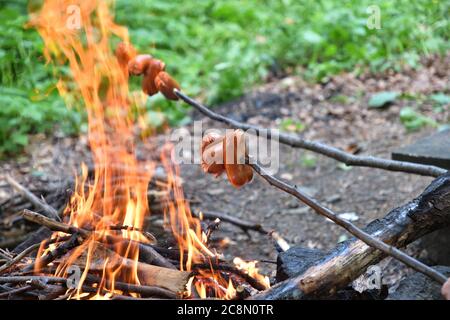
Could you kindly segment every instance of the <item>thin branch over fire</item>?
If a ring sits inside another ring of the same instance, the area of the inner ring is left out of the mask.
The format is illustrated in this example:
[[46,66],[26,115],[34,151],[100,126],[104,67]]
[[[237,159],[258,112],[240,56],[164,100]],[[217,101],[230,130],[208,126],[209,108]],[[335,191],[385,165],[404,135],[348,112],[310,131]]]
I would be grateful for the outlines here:
[[[437,177],[445,173],[444,169],[429,165],[414,164],[412,163],[386,159],[370,156],[358,156],[347,153],[337,148],[318,142],[305,140],[300,137],[283,133],[279,133],[278,139],[282,143],[295,148],[299,148],[308,150],[315,152],[344,163],[347,165],[377,168],[392,171],[397,171],[427,176]],[[235,129],[248,130],[254,130],[258,135],[263,131],[268,133],[270,138],[270,130],[237,121],[216,113],[200,103],[178,90],[174,90],[175,94],[186,103],[192,106],[211,119],[217,121],[224,123]]]

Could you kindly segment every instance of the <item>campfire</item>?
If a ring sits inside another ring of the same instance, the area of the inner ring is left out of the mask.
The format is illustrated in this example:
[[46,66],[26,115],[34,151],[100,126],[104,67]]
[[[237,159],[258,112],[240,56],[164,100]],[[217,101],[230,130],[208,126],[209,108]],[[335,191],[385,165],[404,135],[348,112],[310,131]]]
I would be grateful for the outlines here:
[[[165,70],[165,63],[148,55],[139,55],[129,42],[127,28],[114,23],[109,6],[105,1],[79,1],[82,23],[80,29],[68,28],[65,10],[73,1],[46,0],[39,12],[34,14],[31,22],[38,30],[44,41],[47,61],[56,65],[67,64],[70,68],[70,77],[59,76],[58,89],[62,96],[82,99],[88,118],[88,137],[94,166],[82,165],[80,175],[76,177],[74,192],[60,216],[53,208],[45,210],[46,216],[30,211],[23,212],[24,218],[53,230],[51,237],[41,242],[36,256],[7,269],[14,274],[33,274],[35,280],[28,284],[40,295],[71,299],[102,299],[135,297],[182,298],[207,298],[232,299],[248,296],[254,291],[269,288],[268,278],[259,275],[254,262],[247,263],[241,259],[236,259],[237,265],[223,260],[222,255],[209,245],[210,236],[221,220],[216,219],[208,223],[193,215],[184,196],[179,170],[172,158],[172,145],[164,144],[155,155],[164,168],[164,181],[157,184],[165,217],[164,230],[172,246],[162,247],[158,238],[144,230],[144,223],[152,212],[148,201],[149,185],[154,176],[157,161],[136,158],[136,130],[141,115],[133,110],[146,96],[160,92],[170,99],[179,99],[172,90],[180,87]],[[142,76],[142,93],[131,95],[129,88],[129,75]]]
[[[164,61],[134,49],[126,27],[115,24],[110,1],[101,0],[81,1],[57,0],[45,0],[39,11],[31,13],[30,25],[38,30],[44,42],[44,54],[49,65],[56,67],[57,89],[68,105],[79,104],[85,108],[88,122],[88,143],[91,157],[77,168],[73,178],[54,188],[46,187],[46,199],[38,197],[39,191],[31,190],[8,175],[7,181],[20,196],[0,203],[0,209],[20,213],[20,218],[40,228],[12,251],[0,249],[0,299],[120,299],[124,300],[153,299],[297,299],[323,298],[350,299],[385,299],[388,288],[380,282],[377,288],[361,286],[361,292],[350,285],[364,283],[364,273],[388,255],[433,280],[442,287],[442,294],[448,298],[449,283],[445,275],[408,255],[399,249],[427,234],[450,224],[450,176],[443,168],[350,153],[322,143],[237,121],[218,114],[186,95],[171,74]],[[341,227],[354,237],[341,243],[327,253],[301,248],[293,248],[277,233],[259,224],[241,220],[231,214],[191,211],[190,201],[186,196],[174,146],[168,142],[161,142],[146,124],[144,106],[149,96],[160,94],[170,100],[181,100],[212,120],[223,123],[232,128],[224,133],[206,133],[198,144],[200,164],[205,174],[225,177],[232,187],[239,188],[250,183],[255,176],[306,205],[316,213]],[[417,198],[391,211],[383,218],[375,220],[363,229],[325,206],[298,187],[276,177],[263,166],[253,148],[261,138],[317,153],[349,165],[428,176],[436,178]],[[271,240],[278,252],[276,280],[259,273],[258,261],[240,258],[226,259],[224,254],[226,239],[215,241],[211,236],[222,223],[230,223],[246,231],[259,232]],[[140,81],[141,89],[137,91],[130,90],[130,83]],[[79,15],[78,19],[67,14],[69,8]]]

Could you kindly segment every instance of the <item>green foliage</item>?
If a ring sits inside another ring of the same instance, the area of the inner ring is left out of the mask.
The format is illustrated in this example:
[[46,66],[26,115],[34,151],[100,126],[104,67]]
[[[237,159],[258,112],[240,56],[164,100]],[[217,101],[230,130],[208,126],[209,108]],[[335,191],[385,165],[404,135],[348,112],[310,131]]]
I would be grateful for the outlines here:
[[33,133],[43,133],[55,130],[60,130],[66,134],[73,134],[77,132],[82,120],[82,113],[75,112],[65,107],[63,102],[55,96],[43,101],[33,101],[34,98],[29,96],[26,91],[10,88],[0,87],[0,125],[0,157],[20,151],[28,142],[28,134]]
[[219,103],[238,96],[251,85],[262,80],[271,69],[285,68],[289,66],[304,67],[304,77],[320,80],[329,75],[342,71],[368,66],[375,71],[391,68],[400,68],[404,63],[417,67],[419,55],[434,52],[444,52],[450,48],[448,40],[450,27],[446,16],[450,8],[450,2],[421,0],[417,1],[377,1],[381,11],[381,29],[369,30],[366,25],[369,14],[366,9],[374,2],[369,0],[333,1],[260,0],[246,1],[228,0],[176,1],[118,0],[116,8],[118,22],[129,27],[132,40],[143,51],[149,52],[166,60],[169,69],[180,81],[185,90],[191,94],[205,96],[208,103]]
[[[369,30],[366,26],[368,15],[367,8],[374,3],[369,0],[351,0],[343,1],[327,0],[309,1],[287,0],[255,0],[249,1],[227,0],[172,0],[117,0],[115,7],[117,21],[129,28],[132,41],[143,52],[148,52],[165,61],[169,71],[178,79],[185,91],[194,96],[203,97],[208,104],[216,104],[237,97],[254,84],[262,81],[271,70],[293,70],[312,80],[322,80],[332,74],[347,70],[359,70],[366,66],[375,71],[391,68],[398,69],[405,63],[417,67],[420,55],[437,52],[442,53],[450,49],[448,13],[450,6],[448,1],[417,0],[377,1],[381,11],[381,29]],[[45,63],[42,56],[42,42],[36,31],[24,28],[27,18],[26,0],[17,0],[3,4],[0,11],[0,85],[4,89],[13,89],[14,93],[3,91],[0,121],[7,126],[0,129],[0,153],[18,151],[26,142],[26,134],[51,130],[57,124],[77,129],[76,110],[60,110],[62,104],[54,89],[55,81],[52,70]],[[173,125],[188,121],[185,110],[181,103],[168,102],[157,96],[149,102],[148,110],[157,113],[156,125],[161,122],[161,115]],[[22,127],[8,124],[21,122],[19,116],[27,119]],[[14,98],[19,102],[10,102]]]
[[439,105],[450,105],[450,96],[442,93],[439,93],[435,94],[430,96],[430,97],[433,102]]
[[297,132],[297,133],[302,131],[305,129],[305,125],[302,122],[294,120],[295,119],[289,118],[285,118],[287,119],[283,119],[280,124],[280,130],[288,132]]
[[6,155],[19,152],[28,142],[28,135],[34,133],[42,133],[59,130],[67,134],[76,133],[83,119],[82,113],[66,108],[56,91],[55,86],[56,81],[52,75],[52,70],[45,66],[42,56],[42,42],[36,31],[24,29],[27,19],[25,7],[22,3],[18,2],[0,9],[0,32],[2,36],[0,40],[0,158]]
[[435,127],[438,125],[434,120],[419,113],[410,107],[403,107],[400,112],[400,120],[405,127],[409,131],[416,131],[426,126],[430,126]]

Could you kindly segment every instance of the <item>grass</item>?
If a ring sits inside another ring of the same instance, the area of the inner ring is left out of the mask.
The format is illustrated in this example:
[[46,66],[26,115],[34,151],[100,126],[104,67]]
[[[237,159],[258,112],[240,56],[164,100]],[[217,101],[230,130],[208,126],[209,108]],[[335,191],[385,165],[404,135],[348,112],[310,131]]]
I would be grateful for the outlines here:
[[[375,2],[370,0],[335,1],[331,0],[311,1],[285,0],[224,1],[210,0],[195,1],[137,0],[116,0],[116,20],[129,28],[133,43],[143,52],[148,52],[166,61],[169,70],[178,80],[189,94],[200,97],[209,104],[215,104],[235,98],[254,85],[263,81],[269,73],[299,73],[304,77],[313,81],[320,81],[340,71],[370,69],[374,71],[398,69],[405,63],[417,68],[420,55],[434,53],[444,53],[450,49],[449,40],[450,26],[447,17],[450,7],[449,1],[415,0],[377,1],[381,11],[381,29],[369,30],[366,26],[368,15],[367,8]],[[56,124],[68,132],[74,132],[79,128],[83,118],[77,111],[63,108],[54,88],[55,81],[51,68],[45,65],[42,56],[42,43],[35,30],[25,30],[23,26],[27,19],[25,0],[20,0],[0,8],[0,79],[2,108],[0,108],[0,155],[19,151],[26,142],[26,134],[49,131]],[[149,102],[149,110],[161,114],[173,125],[186,120],[185,109],[156,97]],[[17,126],[23,116],[28,115],[30,110],[33,115],[24,125]],[[17,96],[22,97],[16,103],[12,102]]]

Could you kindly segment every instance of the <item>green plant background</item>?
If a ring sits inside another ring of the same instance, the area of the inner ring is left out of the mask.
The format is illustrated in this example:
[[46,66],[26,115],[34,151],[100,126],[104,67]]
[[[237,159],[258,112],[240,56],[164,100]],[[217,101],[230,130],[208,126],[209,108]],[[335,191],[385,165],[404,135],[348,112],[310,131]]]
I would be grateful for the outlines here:
[[[366,68],[376,71],[401,68],[404,64],[419,68],[419,56],[433,53],[443,53],[449,50],[449,1],[415,0],[382,1],[357,0],[346,1],[330,0],[305,1],[295,0],[258,0],[246,1],[224,0],[132,0],[117,0],[115,6],[116,20],[129,28],[132,40],[140,51],[150,53],[166,62],[169,70],[181,83],[184,90],[210,104],[217,104],[239,96],[251,86],[263,81],[270,72],[300,73],[303,77],[312,81],[320,81],[328,76],[344,70],[362,70]],[[0,156],[17,153],[27,144],[29,134],[59,130],[66,134],[74,134],[83,128],[84,117],[81,110],[65,108],[55,89],[55,78],[51,66],[46,66],[42,54],[42,41],[35,30],[23,28],[27,21],[27,0],[17,0],[7,3],[0,1],[0,137]],[[155,96],[148,104],[148,111],[162,115],[172,125],[187,121],[185,108]],[[366,26],[368,15],[367,8],[375,3],[381,8],[381,30],[369,30]],[[59,72],[69,72],[63,68]]]

